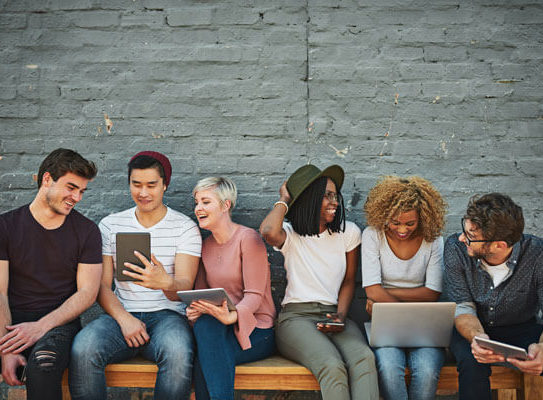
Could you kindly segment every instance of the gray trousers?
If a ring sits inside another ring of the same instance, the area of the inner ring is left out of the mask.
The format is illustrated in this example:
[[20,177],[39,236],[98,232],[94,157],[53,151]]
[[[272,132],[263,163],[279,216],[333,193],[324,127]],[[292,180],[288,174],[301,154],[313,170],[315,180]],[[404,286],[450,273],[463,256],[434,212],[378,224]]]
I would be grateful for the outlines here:
[[374,356],[365,339],[355,323],[347,319],[344,331],[339,333],[322,333],[316,329],[315,323],[326,318],[326,313],[335,313],[338,307],[313,303],[292,303],[284,305],[278,317],[276,328],[276,341],[279,352],[284,356],[305,366],[314,374],[320,384],[323,400],[378,400],[378,382]]

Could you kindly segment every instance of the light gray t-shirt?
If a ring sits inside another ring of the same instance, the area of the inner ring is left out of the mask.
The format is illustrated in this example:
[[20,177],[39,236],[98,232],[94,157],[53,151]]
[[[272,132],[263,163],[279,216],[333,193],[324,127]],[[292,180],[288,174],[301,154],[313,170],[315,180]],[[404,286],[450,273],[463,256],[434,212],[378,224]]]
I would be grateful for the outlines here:
[[414,288],[424,286],[432,290],[442,292],[443,258],[443,238],[441,237],[430,243],[423,240],[419,250],[411,259],[403,260],[397,257],[389,246],[384,234],[373,227],[368,227],[363,230],[361,255],[363,287],[379,284],[386,288]]

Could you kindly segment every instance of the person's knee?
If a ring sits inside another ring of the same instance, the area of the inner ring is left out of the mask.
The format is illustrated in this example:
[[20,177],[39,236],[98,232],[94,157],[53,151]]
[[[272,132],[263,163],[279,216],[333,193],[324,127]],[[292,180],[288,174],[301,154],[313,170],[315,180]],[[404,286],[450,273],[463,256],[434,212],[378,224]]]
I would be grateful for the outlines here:
[[61,363],[61,358],[57,351],[53,349],[41,349],[33,352],[30,357],[27,363],[27,374],[30,378],[35,374],[39,374],[53,372],[58,371],[64,367],[60,365]]
[[348,379],[348,372],[345,363],[341,360],[335,358],[331,358],[325,362],[321,363],[319,370],[318,368],[317,376],[323,377],[327,377],[334,380],[344,381],[344,380]]

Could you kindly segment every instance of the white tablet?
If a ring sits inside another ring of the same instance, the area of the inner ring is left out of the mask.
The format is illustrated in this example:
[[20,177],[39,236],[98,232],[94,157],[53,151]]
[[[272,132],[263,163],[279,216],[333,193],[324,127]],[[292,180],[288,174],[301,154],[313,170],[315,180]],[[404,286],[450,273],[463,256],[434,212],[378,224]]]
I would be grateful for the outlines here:
[[476,342],[480,347],[491,350],[495,353],[503,356],[506,358],[513,358],[521,360],[528,360],[528,355],[525,349],[515,346],[511,345],[501,342],[476,336],[474,338]]
[[220,307],[225,299],[227,302],[228,308],[231,312],[237,309],[223,288],[212,288],[210,289],[203,289],[183,291],[177,291],[177,294],[181,301],[189,305],[194,301],[201,300],[205,300]]

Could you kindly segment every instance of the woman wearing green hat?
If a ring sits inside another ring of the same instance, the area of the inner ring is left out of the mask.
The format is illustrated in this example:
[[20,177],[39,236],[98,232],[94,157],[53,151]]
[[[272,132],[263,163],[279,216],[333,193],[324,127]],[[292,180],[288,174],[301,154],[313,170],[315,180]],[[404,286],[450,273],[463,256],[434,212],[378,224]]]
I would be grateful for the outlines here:
[[266,241],[284,255],[288,282],[276,328],[276,341],[279,351],[285,356],[309,368],[319,381],[323,399],[378,399],[377,375],[373,355],[356,324],[346,317],[354,292],[356,270],[360,253],[361,231],[355,224],[345,220],[344,206],[340,192],[344,177],[342,168],[334,164],[322,171],[313,165],[305,165],[297,170],[280,188],[280,198],[260,226],[260,231]]

